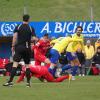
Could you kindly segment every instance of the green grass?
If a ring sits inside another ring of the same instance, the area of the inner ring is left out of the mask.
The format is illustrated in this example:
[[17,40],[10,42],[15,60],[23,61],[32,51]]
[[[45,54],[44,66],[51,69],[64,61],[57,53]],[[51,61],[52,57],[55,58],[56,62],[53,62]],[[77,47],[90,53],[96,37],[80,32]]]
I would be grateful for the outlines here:
[[31,88],[29,88],[25,87],[25,83],[16,84],[12,87],[3,87],[2,85],[5,81],[6,80],[5,77],[1,78],[0,76],[0,100],[100,100],[100,76],[88,76],[84,77],[76,77],[78,78],[74,81],[71,81],[71,83],[68,88],[68,80],[65,81],[61,83],[42,83],[36,79],[32,78],[32,84]]
[[90,1],[93,1],[93,10],[94,20],[96,21],[100,21],[100,12],[99,14],[100,8],[100,0],[0,0],[0,21],[20,21],[23,14],[24,5],[26,5],[27,11],[31,16],[31,20],[34,21],[70,21],[68,20],[73,21],[77,21],[81,20],[84,21],[88,20],[89,22],[90,18]]

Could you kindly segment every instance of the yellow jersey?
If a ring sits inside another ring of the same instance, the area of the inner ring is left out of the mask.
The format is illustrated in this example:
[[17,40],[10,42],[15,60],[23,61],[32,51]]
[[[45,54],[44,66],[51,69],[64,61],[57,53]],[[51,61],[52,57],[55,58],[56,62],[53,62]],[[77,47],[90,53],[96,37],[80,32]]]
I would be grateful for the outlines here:
[[82,40],[80,41],[76,41],[69,43],[68,47],[66,49],[67,52],[77,52],[75,51],[79,48],[83,50],[84,52],[84,41],[83,43],[84,39],[83,41],[83,35],[82,34],[79,36],[75,33],[72,37],[73,40],[77,39],[75,40],[80,39]]
[[54,44],[60,41],[64,38],[66,37],[60,37],[56,39],[55,39],[50,42],[50,44]]
[[82,41],[82,39],[73,39],[70,37],[64,37],[63,39],[55,44],[52,49],[54,49],[60,53],[62,53],[63,52],[70,42],[75,41]]

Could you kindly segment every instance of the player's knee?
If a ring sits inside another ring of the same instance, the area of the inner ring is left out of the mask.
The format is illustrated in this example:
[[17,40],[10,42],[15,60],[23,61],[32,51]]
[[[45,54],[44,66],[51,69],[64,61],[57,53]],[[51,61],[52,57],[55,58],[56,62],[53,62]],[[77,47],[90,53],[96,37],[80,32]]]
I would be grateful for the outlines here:
[[18,67],[19,62],[14,61],[13,63],[13,67]]
[[79,66],[80,65],[79,61],[76,61],[75,64],[75,66]]

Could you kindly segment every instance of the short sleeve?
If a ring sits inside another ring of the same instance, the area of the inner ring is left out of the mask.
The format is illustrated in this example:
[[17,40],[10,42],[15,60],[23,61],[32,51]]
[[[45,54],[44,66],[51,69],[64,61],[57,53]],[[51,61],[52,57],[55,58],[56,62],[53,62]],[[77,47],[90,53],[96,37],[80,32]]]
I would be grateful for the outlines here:
[[18,32],[18,27],[19,25],[15,27],[14,32],[14,33]]

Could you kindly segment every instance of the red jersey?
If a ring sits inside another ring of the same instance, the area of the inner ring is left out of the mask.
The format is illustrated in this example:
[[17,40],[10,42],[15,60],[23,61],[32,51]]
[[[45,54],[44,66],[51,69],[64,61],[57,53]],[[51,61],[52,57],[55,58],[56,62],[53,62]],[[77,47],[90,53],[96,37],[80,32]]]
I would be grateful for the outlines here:
[[47,67],[45,66],[41,66],[37,65],[39,66],[31,65],[30,66],[30,70],[33,74],[34,76],[39,78],[40,77],[45,75],[48,71]]
[[[47,68],[45,67],[47,66],[40,66],[30,65],[30,70],[32,73],[33,74],[29,77],[34,76],[38,78],[42,77],[43,78],[47,80],[49,82],[61,82],[66,79],[71,78],[69,75],[65,76],[67,75],[63,76],[60,77],[55,79],[52,75],[53,74],[50,74]],[[22,72],[18,80],[17,79],[17,83],[21,82],[24,78],[25,74],[25,71],[23,71],[23,74]]]
[[38,51],[39,52],[43,53],[45,55],[46,54],[48,49],[50,46],[50,41],[48,40],[47,42],[45,39],[41,38],[36,44],[33,48],[33,49]]

